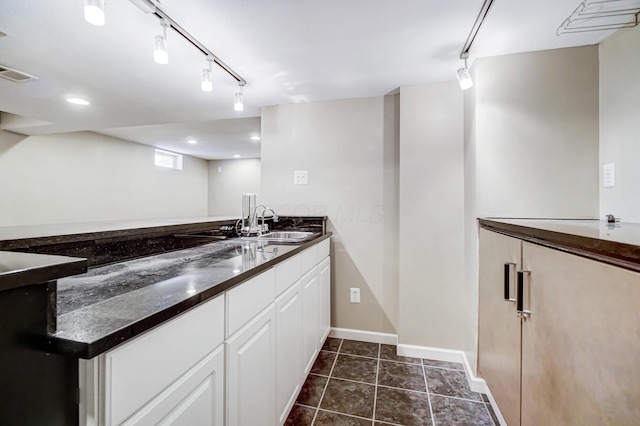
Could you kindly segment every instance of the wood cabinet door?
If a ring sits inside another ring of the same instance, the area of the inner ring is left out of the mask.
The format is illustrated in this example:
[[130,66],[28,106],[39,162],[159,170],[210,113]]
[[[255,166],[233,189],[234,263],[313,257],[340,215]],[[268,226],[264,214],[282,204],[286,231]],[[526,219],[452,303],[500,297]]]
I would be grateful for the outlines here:
[[227,341],[227,426],[275,426],[275,373],[276,367],[275,360],[276,344],[275,306],[273,304],[254,318]]
[[276,357],[277,361],[276,374],[276,403],[277,423],[280,425],[284,424],[300,390],[301,383],[304,379],[303,374],[303,351],[302,346],[303,342],[302,325],[302,305],[301,282],[298,281],[282,294],[276,301]]
[[504,284],[505,264],[512,263],[510,270],[510,298],[515,298],[516,267],[518,271],[521,264],[521,240],[482,229],[480,229],[479,244],[479,314],[478,368],[480,376],[484,378],[504,418],[509,426],[516,426],[520,424],[520,369],[521,355],[520,351],[521,329],[521,321],[517,316],[515,304],[504,300]]
[[640,425],[640,284],[640,274],[577,256],[524,242],[523,247],[523,269],[532,271],[525,283],[525,308],[532,312],[522,325],[522,425],[567,425]]

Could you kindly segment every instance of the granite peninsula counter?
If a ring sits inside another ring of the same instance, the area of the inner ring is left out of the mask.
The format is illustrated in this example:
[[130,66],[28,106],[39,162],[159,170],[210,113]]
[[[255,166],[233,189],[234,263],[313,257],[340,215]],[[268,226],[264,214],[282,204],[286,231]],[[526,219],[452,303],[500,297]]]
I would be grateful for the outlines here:
[[45,424],[52,426],[79,425],[78,392],[82,362],[90,362],[120,344],[198,310],[225,292],[238,288],[282,262],[330,237],[325,228],[326,217],[281,217],[278,223],[268,222],[272,229],[310,231],[317,235],[315,239],[296,244],[275,244],[231,238],[238,218],[196,218],[172,220],[145,220],[72,224],[0,227],[0,388],[0,425]]
[[52,351],[87,359],[92,358],[198,304],[210,299],[321,241],[330,237],[328,233],[317,235],[314,239],[301,243],[276,244],[265,242],[250,241],[242,238],[210,243],[199,246],[93,268],[84,274],[58,280],[57,327],[50,340]]

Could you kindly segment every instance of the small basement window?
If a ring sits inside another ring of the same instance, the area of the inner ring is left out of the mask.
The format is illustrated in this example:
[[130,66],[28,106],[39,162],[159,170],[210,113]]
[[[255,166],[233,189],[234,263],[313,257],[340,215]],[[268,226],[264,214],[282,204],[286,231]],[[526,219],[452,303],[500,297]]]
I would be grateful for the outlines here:
[[183,155],[157,149],[155,151],[155,165],[161,167],[169,168],[177,170],[183,170]]

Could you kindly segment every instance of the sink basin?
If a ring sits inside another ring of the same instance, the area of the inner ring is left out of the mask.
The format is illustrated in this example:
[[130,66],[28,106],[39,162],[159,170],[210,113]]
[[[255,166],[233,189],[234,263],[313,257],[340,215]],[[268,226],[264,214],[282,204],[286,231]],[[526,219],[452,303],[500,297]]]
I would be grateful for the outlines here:
[[313,236],[315,234],[312,232],[290,231],[275,231],[255,237],[254,238],[258,240],[268,241],[289,242],[300,242],[305,240]]

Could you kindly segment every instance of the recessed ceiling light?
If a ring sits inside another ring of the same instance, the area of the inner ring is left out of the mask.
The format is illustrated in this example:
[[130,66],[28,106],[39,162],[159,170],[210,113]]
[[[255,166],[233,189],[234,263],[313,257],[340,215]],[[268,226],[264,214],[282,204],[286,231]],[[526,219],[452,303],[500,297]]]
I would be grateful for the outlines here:
[[195,144],[199,143],[195,140],[192,139],[185,141],[189,144]]
[[234,158],[240,158],[241,156],[237,154],[233,155]]
[[89,105],[90,103],[86,100],[79,98],[69,97],[71,98],[66,98],[66,101],[73,104],[80,105]]
[[257,135],[254,135],[250,137],[251,140],[256,141],[260,141],[261,139],[261,137]]

